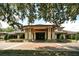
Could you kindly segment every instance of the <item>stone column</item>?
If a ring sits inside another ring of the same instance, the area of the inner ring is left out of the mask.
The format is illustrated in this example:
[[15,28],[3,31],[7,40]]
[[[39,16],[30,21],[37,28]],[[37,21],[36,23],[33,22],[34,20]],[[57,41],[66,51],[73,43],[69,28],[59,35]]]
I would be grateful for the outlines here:
[[47,33],[45,31],[45,41],[47,38]]
[[17,35],[17,39],[20,39],[20,37],[21,36]]
[[66,39],[65,33],[64,35],[63,33],[63,38]]
[[31,35],[32,37],[31,38],[33,42],[33,33],[31,31]]
[[32,40],[32,36],[31,29],[29,29],[29,40],[31,41]]
[[36,35],[34,31],[34,40],[36,40]]
[[28,39],[27,36],[27,32],[25,32],[25,39],[27,40]]
[[53,29],[52,30],[52,38],[54,41],[55,37],[55,33]]
[[51,39],[51,28],[48,28],[48,41],[52,40]]
[[57,39],[57,34],[55,34],[55,39]]
[[28,40],[28,30],[27,29],[23,32],[25,32],[25,40]]

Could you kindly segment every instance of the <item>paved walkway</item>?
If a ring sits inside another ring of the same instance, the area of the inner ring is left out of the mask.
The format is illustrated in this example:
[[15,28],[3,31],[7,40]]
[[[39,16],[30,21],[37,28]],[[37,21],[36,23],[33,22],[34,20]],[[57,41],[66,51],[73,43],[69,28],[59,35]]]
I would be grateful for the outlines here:
[[11,50],[9,49],[16,50],[57,50],[64,51],[62,50],[67,51],[65,50],[74,51],[79,51],[79,42],[75,43],[47,43],[41,42],[43,43],[39,42],[6,42],[2,41],[1,43],[0,41],[0,50]]

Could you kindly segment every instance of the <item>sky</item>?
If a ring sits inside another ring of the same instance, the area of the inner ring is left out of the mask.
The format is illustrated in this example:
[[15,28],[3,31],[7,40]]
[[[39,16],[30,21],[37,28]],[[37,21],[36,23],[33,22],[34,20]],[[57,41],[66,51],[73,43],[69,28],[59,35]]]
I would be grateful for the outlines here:
[[62,26],[66,27],[64,29],[64,30],[75,31],[75,32],[79,32],[79,16],[78,14],[77,19],[74,24],[74,21],[73,23],[69,21],[68,22],[68,23],[65,22]]
[[[74,24],[74,21],[73,23],[69,21],[66,23],[66,22],[63,24],[61,25],[65,28],[62,30],[74,31],[75,32],[79,32],[79,16],[77,16],[77,19]],[[36,24],[49,24],[51,23],[46,23],[42,18],[41,20],[37,20],[33,23]],[[24,25],[27,25],[28,23],[27,17],[25,20],[24,18],[24,21],[19,20],[19,24],[20,23]],[[0,21],[1,25],[2,23],[2,28],[7,28],[9,26],[6,22]]]

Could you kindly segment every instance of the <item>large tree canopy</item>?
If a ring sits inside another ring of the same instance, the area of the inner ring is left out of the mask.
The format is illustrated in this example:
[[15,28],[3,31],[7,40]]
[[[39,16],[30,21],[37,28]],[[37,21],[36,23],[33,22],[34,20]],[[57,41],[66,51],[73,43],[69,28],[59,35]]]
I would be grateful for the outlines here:
[[76,20],[76,16],[78,15],[79,11],[79,4],[58,4],[54,3],[56,4],[49,3],[47,4],[37,4],[38,7],[39,5],[38,10],[38,12],[39,16],[38,14],[39,18],[43,18],[46,22],[47,21],[51,22],[57,25],[58,26],[59,26],[66,21],[71,20],[72,21]]
[[[13,26],[15,28],[17,25],[20,29],[22,26],[22,24],[18,23],[18,20],[22,20],[26,17],[30,20],[27,22],[32,23],[33,23],[36,18],[36,15],[35,4],[29,3],[31,4],[22,4],[18,3],[20,4],[13,3],[15,4],[9,3],[3,3],[5,4],[0,4],[0,20],[5,21],[11,26]],[[18,18],[17,19],[17,17],[18,17]]]
[[[33,23],[34,21],[34,20],[38,19],[42,19],[43,17],[43,20],[56,24],[58,26],[59,26],[66,21],[71,20],[72,21],[76,20],[76,17],[79,13],[79,4],[68,4],[64,3],[66,4],[62,3],[17,3],[19,4],[15,3],[11,4],[13,3],[1,3],[0,6],[0,20],[5,21],[7,21],[8,24],[14,27],[15,27],[15,25],[19,27],[20,28],[22,26],[19,22],[18,24],[18,20],[22,20],[26,18],[27,17],[28,19],[28,23]],[[15,17],[18,16],[18,18]]]
[[15,4],[10,4],[6,3],[8,4],[2,3],[0,5],[0,20],[5,21],[10,25],[14,27],[15,25],[16,24],[19,28],[20,25],[17,21],[15,17],[16,12],[16,8]]

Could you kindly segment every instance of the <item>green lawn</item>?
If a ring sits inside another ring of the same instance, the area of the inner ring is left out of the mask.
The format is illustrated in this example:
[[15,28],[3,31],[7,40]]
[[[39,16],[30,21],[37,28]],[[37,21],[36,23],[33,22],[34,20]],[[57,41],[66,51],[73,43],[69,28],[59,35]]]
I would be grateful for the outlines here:
[[79,51],[42,51],[30,50],[0,50],[0,56],[79,56]]

